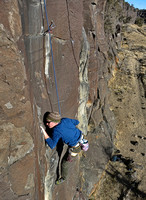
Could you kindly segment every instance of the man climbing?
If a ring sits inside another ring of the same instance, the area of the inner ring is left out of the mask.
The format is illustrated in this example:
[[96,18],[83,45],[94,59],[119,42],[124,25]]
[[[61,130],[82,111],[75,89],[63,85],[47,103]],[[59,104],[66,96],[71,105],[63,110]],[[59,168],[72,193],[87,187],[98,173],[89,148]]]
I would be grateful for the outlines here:
[[71,162],[73,158],[73,156],[75,156],[80,152],[82,147],[81,148],[80,141],[83,139],[82,132],[75,126],[79,124],[79,121],[75,119],[63,118],[61,120],[61,116],[57,112],[53,112],[49,113],[49,111],[45,118],[45,125],[49,127],[52,131],[52,136],[50,137],[45,130],[41,127],[45,139],[50,148],[53,149],[57,144],[60,139],[62,139],[63,142],[68,145],[68,148],[62,160],[61,165],[61,176],[56,182],[57,185],[65,181],[65,180],[67,176],[69,162]]

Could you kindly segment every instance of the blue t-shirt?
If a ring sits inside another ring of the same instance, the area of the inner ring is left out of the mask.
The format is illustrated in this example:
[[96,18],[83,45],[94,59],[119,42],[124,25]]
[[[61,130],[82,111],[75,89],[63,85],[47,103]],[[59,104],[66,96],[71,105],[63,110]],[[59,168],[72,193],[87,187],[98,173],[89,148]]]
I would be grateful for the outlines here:
[[52,137],[47,139],[46,140],[47,143],[52,150],[57,144],[60,138],[61,140],[62,138],[62,141],[66,144],[71,147],[76,145],[80,139],[81,138],[81,134],[82,132],[75,126],[79,124],[79,121],[74,119],[64,118],[62,118],[60,123],[56,126],[53,128]]

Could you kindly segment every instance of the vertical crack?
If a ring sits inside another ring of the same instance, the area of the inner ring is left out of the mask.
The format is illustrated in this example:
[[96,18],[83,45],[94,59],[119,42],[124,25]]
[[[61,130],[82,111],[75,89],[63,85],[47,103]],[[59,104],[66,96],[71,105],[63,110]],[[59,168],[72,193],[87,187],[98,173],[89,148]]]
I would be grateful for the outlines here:
[[68,17],[67,16],[69,30],[70,40],[72,50],[74,59],[77,67],[79,70],[79,64],[78,66],[77,60],[75,55],[74,46],[74,41],[72,36],[71,27],[70,17],[69,10],[68,0],[66,0],[67,13]]

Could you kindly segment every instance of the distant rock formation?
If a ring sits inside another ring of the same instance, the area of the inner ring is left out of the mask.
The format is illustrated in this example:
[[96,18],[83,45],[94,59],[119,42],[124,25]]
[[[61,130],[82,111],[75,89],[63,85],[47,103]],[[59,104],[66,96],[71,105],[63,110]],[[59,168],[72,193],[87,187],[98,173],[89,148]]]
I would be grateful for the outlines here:
[[144,23],[146,24],[146,9],[143,9],[138,11],[138,16],[139,16],[144,19]]
[[[122,198],[135,200],[138,199],[145,199],[146,195],[146,189],[145,182],[146,180],[144,176],[146,169],[145,165],[146,163],[144,158],[145,156],[146,135],[145,131],[146,125],[145,126],[146,120],[146,67],[146,58],[145,54],[146,48],[146,34],[144,30],[145,27],[140,28],[139,26],[130,24],[125,24],[122,28],[122,36],[121,47],[118,51],[118,61],[114,68],[113,75],[109,82],[109,86],[111,89],[111,94],[110,98],[111,110],[114,112],[116,120],[116,129],[117,131],[115,139],[115,150],[113,153],[113,158],[108,164],[106,171],[107,172],[103,178],[99,188],[100,188],[96,197],[98,199],[103,200],[110,197],[113,199],[118,199]],[[112,192],[114,187],[114,193]]]

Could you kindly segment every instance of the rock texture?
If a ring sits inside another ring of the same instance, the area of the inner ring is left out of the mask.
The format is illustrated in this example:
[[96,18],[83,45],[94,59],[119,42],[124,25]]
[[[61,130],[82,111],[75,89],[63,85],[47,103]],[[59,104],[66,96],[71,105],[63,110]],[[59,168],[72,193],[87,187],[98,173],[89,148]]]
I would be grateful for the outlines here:
[[[43,0],[13,0],[0,2],[1,15],[0,30],[1,34],[0,39],[1,54],[0,61],[0,90],[1,94],[0,98],[1,102],[0,109],[0,131],[1,129],[0,156],[0,199],[16,199],[21,200],[26,199],[45,200],[52,199],[59,200],[100,199],[99,195],[106,187],[106,182],[103,188],[101,182],[106,181],[105,169],[108,168],[109,173],[111,173],[107,165],[115,146],[120,149],[123,157],[127,154],[138,166],[142,166],[138,162],[136,157],[131,157],[135,151],[135,142],[142,141],[136,155],[141,156],[141,160],[145,155],[144,149],[145,107],[145,80],[144,69],[145,63],[144,50],[145,34],[143,30],[132,25],[126,26],[127,22],[133,24],[137,16],[137,10],[123,1],[109,0],[93,1],[89,0],[83,1],[77,0],[73,1],[67,0],[54,0],[46,1],[46,8],[49,21],[53,20],[56,26],[51,33],[42,34],[48,29]],[[55,187],[56,172],[60,159],[58,158],[64,154],[66,146],[62,149],[58,149],[51,150],[45,144],[43,136],[40,131],[40,125],[43,125],[43,118],[46,111],[58,111],[58,101],[54,76],[53,63],[55,68],[59,99],[62,117],[78,118],[80,122],[79,128],[83,131],[90,143],[90,147],[87,153],[82,153],[70,167],[68,180],[61,185]],[[129,147],[125,148],[121,142],[124,138],[124,141],[130,140],[131,149],[128,155]],[[139,186],[138,191],[145,193],[143,185],[145,179],[144,178]],[[133,104],[129,102],[129,92],[132,96]],[[127,110],[127,106],[130,112],[122,114],[121,110]],[[139,35],[143,42],[139,39],[132,43],[133,38],[139,38]],[[142,172],[139,172],[137,177],[142,178]],[[143,125],[138,129],[140,121]],[[118,192],[123,190],[120,185]],[[137,109],[133,109],[135,104],[137,104]],[[125,164],[121,167],[122,173]],[[127,117],[125,122],[122,117]],[[52,49],[50,43],[50,35],[51,39]],[[52,50],[54,59],[52,61]],[[130,64],[132,58],[132,68]],[[123,121],[121,130],[121,120]],[[115,188],[114,184],[111,189]],[[127,97],[123,96],[127,93]],[[128,128],[125,128],[125,123]]]
[[1,13],[0,36],[0,45],[1,49],[0,54],[0,98],[1,105],[0,106],[0,133],[1,137],[0,146],[0,199],[33,199],[34,194],[35,176],[35,161],[33,136],[32,127],[32,118],[31,105],[28,92],[27,80],[25,70],[23,55],[19,49],[18,44],[19,40],[21,41],[22,30],[20,13],[19,12],[18,2],[16,1],[11,2],[5,1],[0,1]]
[[136,25],[131,25],[129,24],[122,27],[122,40],[121,49],[118,50],[118,55],[119,59],[115,67],[113,72],[113,76],[109,83],[109,87],[111,88],[111,94],[110,98],[111,106],[111,110],[113,110],[116,118],[116,125],[117,133],[115,137],[115,146],[117,149],[115,152],[113,157],[109,163],[106,170],[106,174],[102,180],[99,192],[96,198],[99,199],[110,199],[108,198],[117,199],[146,199],[146,187],[145,168],[146,162],[145,158],[146,150],[145,145],[146,141],[145,125],[146,121],[146,103],[145,99],[146,85],[145,69],[146,63],[145,55],[146,45],[146,35],[144,31],[145,25],[141,29]]

